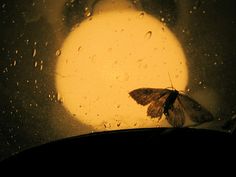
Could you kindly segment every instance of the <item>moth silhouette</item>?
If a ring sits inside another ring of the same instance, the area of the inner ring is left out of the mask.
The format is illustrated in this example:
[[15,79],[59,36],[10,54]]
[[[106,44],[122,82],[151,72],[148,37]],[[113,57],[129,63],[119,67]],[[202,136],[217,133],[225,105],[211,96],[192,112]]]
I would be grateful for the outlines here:
[[174,127],[183,127],[185,123],[185,114],[187,114],[192,121],[196,123],[196,125],[206,122],[211,121],[214,119],[211,113],[208,111],[196,101],[185,94],[183,94],[176,90],[165,89],[145,88],[142,88],[131,91],[129,94],[138,104],[145,106],[149,104],[147,112],[147,115],[151,117],[152,118],[159,118],[159,121],[164,113],[168,122]]

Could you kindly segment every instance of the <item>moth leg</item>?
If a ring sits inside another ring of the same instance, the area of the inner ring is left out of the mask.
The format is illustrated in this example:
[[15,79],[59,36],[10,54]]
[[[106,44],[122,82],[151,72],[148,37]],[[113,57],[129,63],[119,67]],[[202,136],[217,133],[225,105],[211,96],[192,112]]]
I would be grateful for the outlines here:
[[161,114],[160,118],[159,116],[157,122],[159,123],[162,119],[163,121],[163,116],[162,118],[163,114]]

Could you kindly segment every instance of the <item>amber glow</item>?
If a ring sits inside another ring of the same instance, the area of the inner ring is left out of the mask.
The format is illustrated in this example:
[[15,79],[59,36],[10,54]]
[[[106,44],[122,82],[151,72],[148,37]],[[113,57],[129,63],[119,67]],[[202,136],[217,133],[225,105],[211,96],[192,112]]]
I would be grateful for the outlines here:
[[166,124],[162,122],[158,123],[156,119],[151,119],[146,116],[147,107],[140,106],[127,94],[134,89],[143,87],[162,88],[171,87],[170,79],[168,75],[168,71],[175,88],[180,90],[184,90],[187,84],[188,76],[185,56],[181,47],[177,40],[170,30],[163,24],[155,18],[143,12],[138,11],[125,1],[117,10],[109,10],[109,1],[103,1],[107,3],[99,5],[92,16],[83,22],[69,34],[62,47],[61,54],[58,58],[56,81],[58,91],[65,107],[76,119],[99,130],[105,130],[129,128],[165,126]]

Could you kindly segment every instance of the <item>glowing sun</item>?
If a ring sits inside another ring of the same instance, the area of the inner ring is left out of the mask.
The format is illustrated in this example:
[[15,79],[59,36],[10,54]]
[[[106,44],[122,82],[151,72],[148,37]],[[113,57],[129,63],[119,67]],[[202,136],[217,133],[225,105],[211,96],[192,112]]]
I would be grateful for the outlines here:
[[[61,50],[61,54],[58,58],[57,68],[56,85],[59,93],[62,98],[64,107],[80,121],[99,130],[123,129],[124,128],[154,127],[159,125],[156,119],[152,119],[146,116],[146,112],[147,108],[139,105],[130,97],[128,93],[133,90],[141,87],[162,88],[170,87],[171,85],[168,75],[169,72],[175,88],[179,90],[184,90],[188,80],[188,73],[186,63],[186,59],[181,46],[174,35],[165,25],[155,18],[143,12],[138,11],[126,2],[121,8],[116,8],[108,11],[109,3],[99,5],[92,16],[88,19],[84,21],[70,33],[64,42]],[[160,122],[160,125],[165,126],[166,123]]]

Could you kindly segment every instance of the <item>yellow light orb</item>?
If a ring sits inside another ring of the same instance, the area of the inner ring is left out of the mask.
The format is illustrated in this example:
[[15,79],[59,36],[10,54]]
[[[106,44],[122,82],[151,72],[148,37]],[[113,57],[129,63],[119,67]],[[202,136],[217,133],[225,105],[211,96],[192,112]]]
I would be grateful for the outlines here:
[[125,8],[125,10],[99,11],[90,18],[84,21],[70,33],[64,42],[59,56],[56,70],[57,74],[56,79],[56,85],[59,93],[62,98],[65,108],[80,121],[93,127],[98,130],[108,130],[147,127],[155,127],[159,125],[156,119],[152,119],[146,115],[147,108],[137,104],[129,95],[129,92],[135,89],[144,87],[157,88],[164,88],[171,87],[171,83],[168,74],[169,73],[175,88],[179,90],[184,90],[187,84],[188,76],[185,56],[180,44],[170,30],[162,23],[155,18],[143,12],[138,11],[133,8]]

